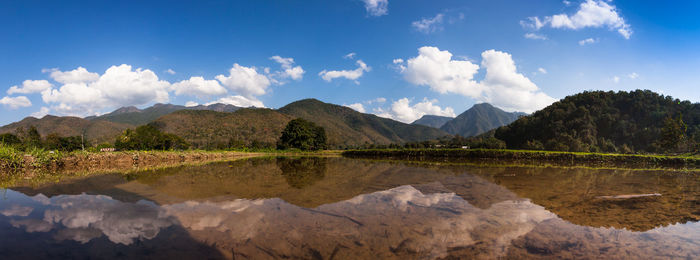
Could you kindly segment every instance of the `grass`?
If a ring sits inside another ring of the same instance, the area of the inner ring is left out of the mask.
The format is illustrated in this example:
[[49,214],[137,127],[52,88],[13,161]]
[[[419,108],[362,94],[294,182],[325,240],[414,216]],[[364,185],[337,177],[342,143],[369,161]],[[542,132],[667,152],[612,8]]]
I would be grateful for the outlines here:
[[5,145],[0,142],[0,172],[8,172],[13,173],[17,171],[23,167],[24,160],[23,153],[11,146]]
[[371,149],[367,150],[354,150],[342,152],[343,156],[369,158],[417,159],[493,159],[519,161],[531,161],[554,162],[564,164],[581,164],[594,166],[607,165],[622,165],[633,168],[646,167],[656,168],[661,167],[684,168],[700,168],[700,157],[693,155],[663,155],[629,154],[597,153],[552,151],[495,149]]

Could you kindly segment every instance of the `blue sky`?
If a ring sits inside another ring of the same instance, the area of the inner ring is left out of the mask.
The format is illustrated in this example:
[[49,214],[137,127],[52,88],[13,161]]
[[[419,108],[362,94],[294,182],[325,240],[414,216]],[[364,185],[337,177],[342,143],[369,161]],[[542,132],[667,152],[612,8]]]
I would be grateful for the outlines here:
[[302,98],[315,98],[410,123],[424,114],[455,116],[479,102],[489,102],[506,110],[532,112],[566,96],[586,90],[621,90],[648,89],[685,100],[700,101],[700,22],[696,17],[700,1],[664,3],[653,1],[530,1],[352,0],[310,1],[3,1],[0,5],[0,71],[0,124],[7,124],[31,115],[40,117],[46,114],[84,116],[103,113],[128,105],[143,107],[159,102],[186,104],[219,102],[277,108]]

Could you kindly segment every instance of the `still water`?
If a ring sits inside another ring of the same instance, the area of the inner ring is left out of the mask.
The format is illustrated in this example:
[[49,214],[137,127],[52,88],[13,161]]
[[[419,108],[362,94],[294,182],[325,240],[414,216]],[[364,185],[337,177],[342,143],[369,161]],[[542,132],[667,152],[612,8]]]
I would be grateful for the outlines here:
[[352,259],[517,258],[659,258],[698,259],[700,253],[700,174],[683,172],[510,167],[480,167],[461,165],[433,165],[402,162],[384,162],[339,158],[308,157],[304,158],[260,158],[195,166],[185,166],[126,175],[116,174],[95,176],[36,187],[14,187],[0,191],[0,259],[229,259],[256,258]]

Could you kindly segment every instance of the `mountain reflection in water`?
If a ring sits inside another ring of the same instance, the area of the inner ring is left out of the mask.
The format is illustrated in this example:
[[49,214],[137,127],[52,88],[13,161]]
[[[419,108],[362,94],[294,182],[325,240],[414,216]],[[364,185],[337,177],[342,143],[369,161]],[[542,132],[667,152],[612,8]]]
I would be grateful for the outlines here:
[[[463,166],[430,166],[414,164],[364,161],[339,158],[308,157],[300,158],[253,159],[196,166],[187,166],[140,173],[125,178],[119,175],[103,175],[35,188],[17,187],[6,190],[0,203],[0,255],[5,258],[213,258],[443,258],[447,257],[484,258],[694,258],[700,255],[700,227],[696,221],[698,213],[698,177],[691,173],[645,172],[628,172],[605,170],[537,168],[479,168]],[[654,193],[662,195],[610,200],[600,196]]]

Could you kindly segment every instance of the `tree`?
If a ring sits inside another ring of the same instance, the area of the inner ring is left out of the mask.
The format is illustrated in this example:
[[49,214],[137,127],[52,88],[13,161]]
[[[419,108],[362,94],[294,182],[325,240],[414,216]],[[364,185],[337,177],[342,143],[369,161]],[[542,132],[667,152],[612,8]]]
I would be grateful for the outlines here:
[[278,149],[284,149],[295,148],[303,150],[319,150],[327,148],[327,139],[324,128],[301,118],[293,119],[287,124],[280,137],[277,144]]
[[28,147],[40,147],[41,145],[41,136],[35,126],[30,126],[29,131],[28,129],[26,140],[24,140],[24,142],[27,146]]
[[6,133],[4,134],[0,134],[0,143],[2,143],[8,145],[13,145],[20,144],[21,142],[21,140],[17,136],[10,133]]
[[659,147],[662,151],[669,152],[678,151],[681,146],[686,142],[687,136],[686,137],[687,125],[683,122],[681,114],[677,119],[671,117],[667,117],[664,123],[664,127],[662,129],[661,136],[658,142]]
[[146,125],[135,128],[134,130],[130,129],[125,130],[122,135],[118,136],[115,142],[115,148],[121,150],[160,150],[183,149],[187,149],[190,145],[181,138],[173,134],[163,133],[155,127],[151,125]]

